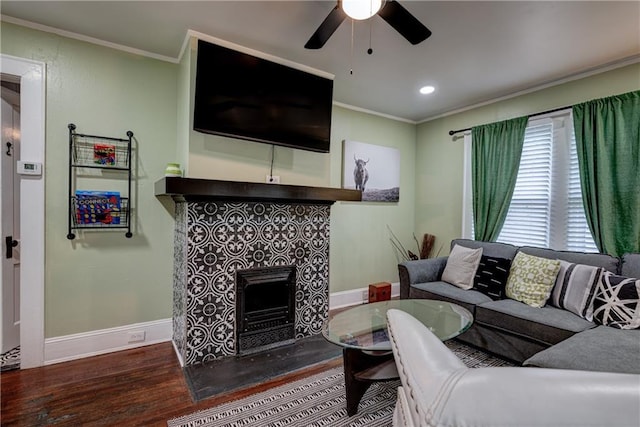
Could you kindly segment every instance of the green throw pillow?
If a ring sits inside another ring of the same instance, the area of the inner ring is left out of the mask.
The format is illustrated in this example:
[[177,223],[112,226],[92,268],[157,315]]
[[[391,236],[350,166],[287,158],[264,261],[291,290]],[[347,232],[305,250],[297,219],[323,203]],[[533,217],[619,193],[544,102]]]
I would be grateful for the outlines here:
[[534,307],[543,307],[550,295],[560,268],[560,261],[533,256],[518,251],[513,261],[506,286],[506,296],[512,299],[520,301]]

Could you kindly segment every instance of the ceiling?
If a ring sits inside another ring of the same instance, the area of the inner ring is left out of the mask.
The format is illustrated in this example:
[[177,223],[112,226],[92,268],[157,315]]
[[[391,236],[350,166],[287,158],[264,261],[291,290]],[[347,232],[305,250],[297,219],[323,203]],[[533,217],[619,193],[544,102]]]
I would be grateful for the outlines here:
[[[441,2],[400,0],[401,4],[433,32],[432,37],[414,47],[377,15],[367,21],[356,21],[353,30],[353,51],[351,42],[352,24],[346,19],[321,50],[305,50],[304,44],[334,6],[333,1],[18,1],[3,0],[0,5],[2,15],[56,28],[144,51],[175,61],[179,56],[186,34],[189,29],[334,74],[334,101],[416,122],[475,105],[565,80],[599,68],[640,61],[640,1],[496,1],[447,1]],[[431,95],[419,95],[418,88],[432,84],[437,90]],[[370,34],[373,54],[368,56]]]

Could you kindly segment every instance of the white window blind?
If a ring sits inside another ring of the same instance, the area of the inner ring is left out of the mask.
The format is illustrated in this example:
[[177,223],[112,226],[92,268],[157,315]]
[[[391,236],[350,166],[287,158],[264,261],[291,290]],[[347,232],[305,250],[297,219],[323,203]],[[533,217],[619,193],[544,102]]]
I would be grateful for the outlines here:
[[552,123],[549,121],[543,124],[527,127],[517,179],[512,199],[504,225],[498,238],[499,242],[509,243],[520,246],[524,245],[549,247],[549,232],[552,172],[551,168],[553,128]]

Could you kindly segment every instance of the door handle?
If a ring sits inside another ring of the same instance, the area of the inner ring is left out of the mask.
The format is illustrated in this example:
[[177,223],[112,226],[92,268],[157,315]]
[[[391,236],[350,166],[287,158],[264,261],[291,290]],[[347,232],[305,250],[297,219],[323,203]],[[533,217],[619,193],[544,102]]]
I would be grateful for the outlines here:
[[6,251],[6,258],[9,259],[13,257],[13,248],[17,247],[18,245],[18,241],[14,240],[12,236],[7,236],[5,237]]

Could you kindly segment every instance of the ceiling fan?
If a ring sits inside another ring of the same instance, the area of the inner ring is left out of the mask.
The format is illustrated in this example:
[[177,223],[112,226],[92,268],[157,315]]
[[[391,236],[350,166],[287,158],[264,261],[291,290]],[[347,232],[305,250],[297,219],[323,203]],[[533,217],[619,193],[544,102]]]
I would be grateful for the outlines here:
[[415,45],[425,40],[431,35],[431,31],[395,0],[338,0],[336,5],[317,29],[304,46],[308,49],[320,49],[348,16],[357,20],[367,20],[377,14],[411,43]]

